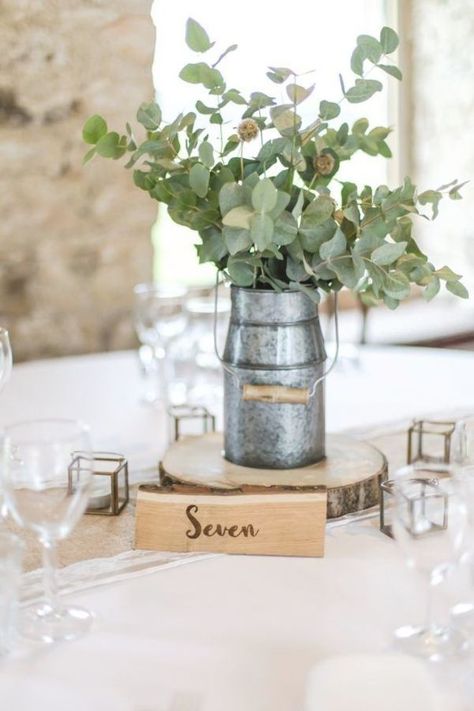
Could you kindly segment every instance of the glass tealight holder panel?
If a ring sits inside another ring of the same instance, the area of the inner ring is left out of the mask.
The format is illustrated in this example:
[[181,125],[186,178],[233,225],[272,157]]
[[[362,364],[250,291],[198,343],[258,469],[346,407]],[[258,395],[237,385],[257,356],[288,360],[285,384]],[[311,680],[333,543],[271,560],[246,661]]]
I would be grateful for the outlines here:
[[380,483],[380,530],[388,536],[393,538],[392,524],[396,500],[394,488],[397,483],[393,480],[387,480]]
[[446,528],[448,515],[448,499],[447,494],[440,490],[437,480],[413,479],[408,482],[409,486],[405,488],[401,495],[406,502],[407,518],[404,523],[406,529],[412,536],[417,537]]
[[451,421],[441,421],[419,420],[414,422],[408,431],[408,440],[407,463],[410,464],[415,462],[441,464],[449,464],[451,447],[451,438],[455,428],[455,422]]
[[171,418],[173,425],[173,431],[174,439],[178,440],[181,436],[203,434],[215,431],[216,423],[216,418],[207,408],[201,405],[194,405],[182,404],[184,405],[173,406],[169,408],[168,412]]
[[[123,510],[129,500],[128,461],[123,455],[105,452],[93,452],[93,474],[89,502],[85,513],[95,515],[106,515],[110,516],[117,515]],[[83,460],[85,456],[80,453],[75,453],[70,468],[70,477],[74,478],[74,474],[84,465]]]

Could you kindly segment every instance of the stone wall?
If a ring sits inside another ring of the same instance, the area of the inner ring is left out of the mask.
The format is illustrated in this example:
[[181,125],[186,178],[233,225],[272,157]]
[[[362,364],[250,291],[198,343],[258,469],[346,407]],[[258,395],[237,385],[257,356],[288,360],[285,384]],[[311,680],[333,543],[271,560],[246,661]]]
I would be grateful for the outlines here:
[[147,196],[133,186],[130,173],[114,162],[97,159],[82,168],[83,147],[80,130],[87,115],[103,112],[112,128],[122,131],[126,120],[132,118],[139,103],[152,97],[151,68],[155,33],[150,16],[151,0],[0,0],[0,324],[10,328],[16,360],[129,347],[134,341],[130,318],[132,284],[151,277],[152,267],[150,231],[157,209]]

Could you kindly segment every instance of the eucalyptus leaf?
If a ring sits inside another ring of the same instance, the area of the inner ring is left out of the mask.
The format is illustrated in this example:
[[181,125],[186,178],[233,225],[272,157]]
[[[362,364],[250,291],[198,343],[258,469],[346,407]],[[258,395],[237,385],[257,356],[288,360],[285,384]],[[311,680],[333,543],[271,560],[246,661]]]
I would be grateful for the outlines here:
[[274,226],[272,219],[267,214],[259,213],[250,218],[250,236],[258,251],[263,251],[271,246]]
[[83,165],[84,165],[90,161],[96,154],[96,150],[95,147],[93,147],[84,155],[83,160]]
[[243,259],[231,256],[228,260],[227,265],[227,270],[231,279],[237,286],[248,287],[252,285],[254,281],[255,270],[254,267]]
[[156,131],[160,126],[162,117],[161,110],[158,104],[153,102],[149,103],[142,103],[137,112],[137,119],[148,131]]
[[196,245],[196,247],[200,263],[210,262],[219,263],[228,253],[228,251],[220,231],[216,229],[212,228],[199,233],[202,241],[202,245]]
[[300,240],[305,251],[312,253],[318,253],[321,245],[333,237],[337,228],[337,223],[332,219],[327,219],[323,222],[318,224],[314,224],[303,216],[299,229]]
[[393,65],[377,64],[378,68],[382,69],[384,72],[397,79],[401,81],[403,77],[402,73],[399,68]]
[[179,75],[182,80],[194,84],[202,84],[207,88],[211,90],[215,89],[219,89],[225,86],[225,84],[221,73],[204,62],[199,62],[201,63],[188,64],[182,69]]
[[408,297],[410,293],[410,284],[408,279],[401,271],[395,271],[386,273],[383,282],[383,290],[386,295],[395,299],[400,300]]
[[280,216],[288,205],[290,201],[290,195],[282,190],[277,190],[277,200],[275,206],[269,212],[270,217],[275,220]]
[[432,219],[434,219],[438,216],[439,210],[439,203],[442,198],[442,194],[438,191],[432,190],[428,190],[418,195],[418,202],[422,205],[431,204],[432,208]]
[[305,209],[303,215],[307,224],[317,225],[328,219],[332,214],[334,210],[334,204],[332,199],[326,195],[320,195],[312,200]]
[[294,72],[290,69],[283,67],[269,67],[270,71],[271,72],[267,72],[267,77],[271,79],[274,82],[280,84],[285,82]]
[[346,237],[340,228],[338,228],[332,238],[321,245],[319,252],[320,256],[324,261],[341,255],[345,253],[347,246]]
[[209,169],[213,167],[214,163],[214,153],[212,145],[209,141],[204,141],[199,147],[199,156],[202,163]]
[[331,261],[329,266],[335,273],[341,283],[348,288],[353,289],[355,288],[360,279],[351,256],[347,255],[348,256],[341,256]]
[[240,92],[235,89],[230,89],[225,92],[222,96],[222,101],[228,103],[226,102],[231,102],[240,105],[245,105],[248,103],[245,99],[240,93]]
[[249,230],[245,229],[228,227],[229,226],[224,226],[222,232],[225,243],[228,250],[231,255],[235,255],[237,253],[248,249],[252,245],[252,241]]
[[380,81],[368,79],[356,79],[355,86],[346,91],[345,96],[350,103],[360,103],[369,99],[377,92],[381,91],[383,87]]
[[301,125],[301,117],[295,114],[291,105],[281,105],[271,109],[270,113],[274,126],[282,136],[292,135],[294,133],[298,131]]
[[189,178],[190,185],[192,189],[198,196],[202,198],[206,196],[208,191],[210,175],[208,168],[200,163],[195,163],[190,171]]
[[219,205],[221,213],[224,216],[233,208],[243,205],[245,201],[244,191],[244,187],[234,182],[226,182],[222,187],[219,193]]
[[447,266],[443,266],[442,268],[438,269],[434,272],[437,277],[446,281],[458,281],[462,276],[457,274]]
[[210,42],[207,32],[204,29],[198,22],[191,18],[189,18],[186,23],[186,30],[185,39],[186,43],[193,51],[201,53],[209,50],[214,44]]
[[253,189],[251,198],[254,209],[258,212],[269,212],[277,205],[277,190],[269,178],[265,178],[260,180]]
[[352,131],[354,134],[361,135],[365,134],[369,126],[369,122],[367,118],[363,117],[354,122],[352,126]]
[[394,310],[398,307],[400,302],[399,300],[385,294],[383,298],[383,300],[385,304],[389,309]]
[[358,45],[353,52],[351,58],[351,68],[354,73],[362,77],[363,73],[363,64],[365,56],[361,48]]
[[319,111],[319,117],[323,120],[330,120],[336,118],[340,113],[340,106],[336,103],[323,100],[320,102]]
[[126,147],[120,144],[120,137],[118,133],[114,132],[109,132],[101,137],[97,142],[96,147],[96,151],[100,156],[108,158],[117,159],[124,155]]
[[352,204],[345,208],[343,212],[344,217],[355,225],[359,226],[360,220],[360,216],[359,211],[356,204]]
[[215,107],[210,107],[206,105],[200,100],[198,100],[195,105],[198,112],[204,115],[211,115],[216,111]]
[[399,39],[397,34],[392,28],[388,27],[383,27],[380,33],[380,43],[382,47],[384,54],[389,54],[395,51],[399,44]]
[[349,128],[347,123],[343,123],[338,130],[336,136],[337,143],[341,146],[344,146],[347,140],[349,132]]
[[242,205],[231,209],[223,218],[222,223],[227,226],[245,229],[250,229],[250,220],[255,214],[253,210],[246,205]]
[[369,59],[372,63],[376,64],[382,56],[383,50],[381,43],[375,38],[369,35],[360,35],[357,39],[357,44],[365,58]]
[[298,225],[293,215],[285,211],[284,211],[275,222],[272,240],[274,243],[281,246],[291,244],[296,238],[298,231]]
[[381,266],[385,266],[393,264],[405,251],[408,243],[403,241],[395,243],[386,243],[379,247],[378,247],[372,252],[371,257],[372,261]]
[[[215,67],[230,53],[238,49],[238,45],[236,44],[232,44],[224,50],[213,65],[213,67]],[[238,103],[240,102],[235,102]]]
[[424,290],[423,292],[423,296],[428,302],[432,299],[439,293],[441,284],[439,278],[434,277]]
[[84,142],[95,145],[103,136],[107,134],[107,122],[99,115],[94,115],[86,121],[83,128],[82,135]]
[[291,102],[297,105],[301,103],[310,96],[314,89],[314,85],[308,87],[304,87],[300,85],[296,84],[288,84],[286,88],[287,94]]
[[468,299],[469,297],[469,293],[465,286],[461,282],[456,280],[457,281],[448,281],[446,284],[446,289],[455,295],[461,298]]

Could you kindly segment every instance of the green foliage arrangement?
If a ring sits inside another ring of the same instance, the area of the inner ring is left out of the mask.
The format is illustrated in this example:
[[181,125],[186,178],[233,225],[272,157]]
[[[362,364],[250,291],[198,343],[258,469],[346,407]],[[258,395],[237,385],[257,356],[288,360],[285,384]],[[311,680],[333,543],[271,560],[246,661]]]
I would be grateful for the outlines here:
[[[196,101],[195,110],[178,116],[170,123],[164,122],[158,103],[141,104],[136,117],[147,133],[143,142],[137,142],[128,123],[124,136],[108,129],[106,121],[98,115],[89,118],[83,128],[83,140],[92,146],[84,158],[87,163],[95,154],[116,160],[131,152],[126,168],[133,168],[134,183],[167,208],[174,222],[196,231],[201,241],[197,248],[200,262],[212,262],[234,284],[245,287],[301,290],[318,302],[322,292],[338,291],[343,285],[359,293],[369,306],[382,300],[391,309],[410,294],[410,283],[420,285],[427,300],[437,295],[442,280],[454,295],[467,298],[468,294],[458,275],[446,266],[436,269],[411,236],[413,215],[434,220],[442,196],[460,200],[458,181],[419,193],[408,177],[396,190],[385,185],[360,187],[337,179],[338,167],[359,151],[388,158],[392,154],[386,141],[391,129],[381,126],[370,128],[367,118],[360,118],[351,126],[338,120],[345,101],[358,105],[383,89],[381,81],[367,77],[374,69],[401,81],[401,72],[388,58],[397,48],[400,40],[394,30],[384,26],[378,39],[361,34],[351,58],[351,68],[356,80],[348,88],[340,74],[341,96],[339,101],[320,100],[315,103],[315,119],[305,127],[297,109],[303,101],[314,101],[314,87],[301,84],[301,75],[286,67],[270,67],[266,77],[284,89],[289,100],[282,104],[259,90],[245,96],[236,89],[228,87],[218,67],[227,54],[237,49],[235,44],[218,53],[213,64],[202,61],[185,65],[180,74],[181,80],[201,86],[211,98]],[[205,30],[194,19],[187,19],[186,44],[197,54],[210,53],[214,46]],[[253,140],[256,147],[252,157],[245,156]],[[211,136],[216,130],[219,137],[213,141]],[[430,218],[422,210],[431,208]]]

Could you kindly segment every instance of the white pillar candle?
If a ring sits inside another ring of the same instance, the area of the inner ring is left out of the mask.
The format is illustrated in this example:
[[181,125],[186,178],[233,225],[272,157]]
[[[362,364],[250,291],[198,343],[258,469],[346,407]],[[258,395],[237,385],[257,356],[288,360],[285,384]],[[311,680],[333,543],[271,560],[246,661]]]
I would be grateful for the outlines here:
[[310,672],[307,686],[305,711],[373,711],[397,711],[412,709],[418,711],[442,711],[441,701],[437,693],[433,679],[425,664],[421,661],[410,657],[397,654],[382,654],[377,656],[373,655],[347,655],[330,658],[317,664]]

